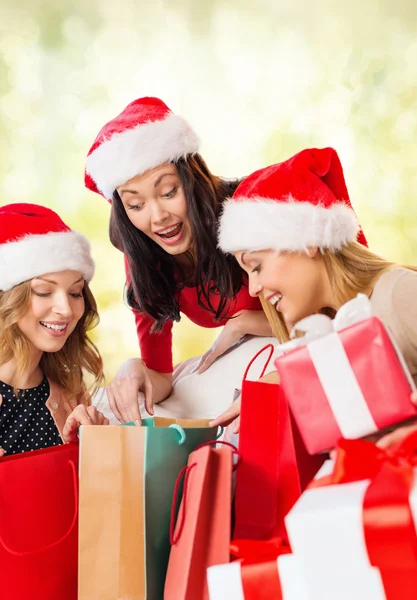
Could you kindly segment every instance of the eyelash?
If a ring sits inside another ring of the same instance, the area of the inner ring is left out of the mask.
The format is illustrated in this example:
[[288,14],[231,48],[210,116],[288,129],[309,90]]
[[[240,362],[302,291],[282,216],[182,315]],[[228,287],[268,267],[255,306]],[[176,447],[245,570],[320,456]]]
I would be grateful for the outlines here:
[[178,191],[178,187],[175,186],[171,191],[166,194],[162,195],[163,198],[169,198],[167,199],[174,197],[177,191]]
[[[166,194],[163,194],[161,197],[165,199],[169,199],[173,198],[176,194],[178,190],[178,187],[174,187],[173,189]],[[132,210],[139,211],[143,208],[143,204],[141,205],[130,205],[128,206],[128,210]]]
[[[43,293],[35,292],[33,293],[39,297],[47,297],[51,295],[51,293]],[[82,298],[83,294],[81,293],[70,293],[69,295],[73,297],[74,298]]]
[[259,273],[260,271],[260,265],[256,266],[251,272],[253,273],[255,272]]

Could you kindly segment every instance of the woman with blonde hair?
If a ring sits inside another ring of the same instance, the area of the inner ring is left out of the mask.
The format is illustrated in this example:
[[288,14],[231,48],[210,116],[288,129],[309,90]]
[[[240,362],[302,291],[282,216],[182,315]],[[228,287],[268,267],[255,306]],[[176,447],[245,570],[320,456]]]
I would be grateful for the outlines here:
[[[373,312],[392,331],[416,384],[417,380],[417,274],[415,267],[405,268],[378,256],[368,249],[349,199],[339,158],[332,148],[304,150],[285,162],[265,168],[249,176],[237,189],[233,197],[226,205],[221,219],[219,244],[223,251],[232,253],[248,275],[250,295],[260,298],[265,312],[279,342],[288,340],[291,327],[305,317],[315,313],[323,313],[333,316],[340,306],[361,292],[370,298]],[[238,415],[240,406],[235,405],[216,419],[215,424],[228,422]],[[386,445],[401,437],[408,428],[404,427],[385,437],[380,443]],[[417,396],[412,394],[412,400],[417,403]]]
[[91,399],[84,382],[83,369],[93,375],[93,388],[97,388],[103,378],[102,361],[97,349],[88,337],[88,332],[98,321],[96,303],[88,285],[94,273],[94,266],[88,241],[84,236],[70,229],[55,212],[45,207],[32,204],[10,204],[0,208],[0,449],[0,454],[12,454],[49,447],[76,440],[79,424],[108,424],[108,420],[91,405]]

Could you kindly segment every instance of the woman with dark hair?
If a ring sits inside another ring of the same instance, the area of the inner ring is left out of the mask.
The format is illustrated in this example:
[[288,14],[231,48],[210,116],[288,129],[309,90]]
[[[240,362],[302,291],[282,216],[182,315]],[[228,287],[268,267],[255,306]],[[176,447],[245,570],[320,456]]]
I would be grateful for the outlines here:
[[124,253],[127,278],[126,300],[134,312],[142,359],[133,359],[121,366],[115,380],[107,387],[109,406],[120,421],[139,420],[138,391],[144,393],[146,410],[152,414],[154,405],[170,396],[173,380],[172,341],[172,322],[180,320],[180,313],[187,315],[193,322],[204,327],[225,327],[214,345],[199,361],[197,372],[202,373],[216,360],[246,335],[269,336],[272,332],[258,300],[251,298],[248,292],[246,276],[233,258],[222,253],[217,247],[217,226],[224,200],[233,193],[239,182],[225,180],[212,174],[198,153],[198,139],[188,124],[157,98],[141,98],[128,105],[121,114],[105,125],[98,135],[88,155],[86,166],[86,186],[91,190],[100,193],[111,202],[110,238],[114,246]]

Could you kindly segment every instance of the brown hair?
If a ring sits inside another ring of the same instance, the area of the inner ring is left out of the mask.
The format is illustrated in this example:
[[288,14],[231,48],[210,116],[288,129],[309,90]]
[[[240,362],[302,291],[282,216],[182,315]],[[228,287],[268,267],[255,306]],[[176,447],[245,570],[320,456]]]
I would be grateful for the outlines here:
[[[83,369],[91,373],[94,377],[93,383],[90,387],[91,391],[96,391],[103,379],[103,368],[102,359],[98,350],[92,341],[88,338],[87,332],[98,324],[99,319],[95,300],[86,282],[83,289],[85,305],[84,313],[66,342],[62,349],[54,353],[44,353],[41,358],[40,365],[45,376],[61,386],[69,396],[77,396],[84,388]],[[5,363],[14,358],[18,361],[12,385],[16,388],[15,384],[28,368],[30,357],[30,349],[28,341],[21,331],[17,324],[28,309],[31,296],[31,286],[30,281],[26,281],[5,292],[0,292],[0,365]]]
[[[232,195],[240,180],[227,180],[212,174],[199,153],[180,158],[175,164],[185,194],[195,253],[195,257],[190,257],[199,306],[213,314],[216,321],[225,318],[231,304],[243,285],[247,285],[247,278],[232,255],[223,253],[217,246],[217,232],[219,216],[225,199]],[[126,299],[130,307],[148,314],[154,321],[153,330],[159,331],[168,320],[180,321],[180,312],[178,295],[186,283],[186,277],[175,258],[167,252],[131,223],[117,191],[114,191],[110,221],[110,239],[113,245],[124,253],[128,263],[131,281],[127,287]],[[215,307],[212,303],[212,293],[217,293]]]
[[[337,308],[360,293],[370,296],[379,277],[385,272],[400,265],[394,262],[389,261],[371,252],[368,248],[357,242],[351,242],[336,252],[325,249],[320,252],[324,261]],[[265,313],[276,337],[280,343],[287,341],[289,337],[289,330],[281,314],[276,312],[270,303],[261,298],[261,302]],[[320,312],[334,317],[334,310],[324,307]],[[405,267],[417,271],[415,266]]]

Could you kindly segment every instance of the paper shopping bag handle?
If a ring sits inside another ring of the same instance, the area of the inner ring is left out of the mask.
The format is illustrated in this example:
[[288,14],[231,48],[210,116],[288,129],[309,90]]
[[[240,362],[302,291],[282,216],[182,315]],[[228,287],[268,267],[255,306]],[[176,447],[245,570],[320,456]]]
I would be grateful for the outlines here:
[[[170,530],[170,544],[175,545],[178,541],[181,535],[185,522],[186,503],[188,484],[189,472],[198,464],[195,462],[190,465],[184,466],[179,473],[175,486],[174,491],[171,509]],[[179,510],[182,508],[181,520],[176,537],[175,534],[175,513],[179,488],[183,474],[184,476],[184,482],[182,503]]]
[[262,371],[260,377],[263,377],[268,366],[270,362],[275,349],[273,345],[274,344],[269,343],[259,350],[250,361],[245,371],[243,378],[243,380],[246,380],[249,370],[252,365],[258,356],[263,352],[268,349],[269,349],[270,352]]
[[77,470],[74,462],[70,460],[68,462],[70,466],[73,483],[74,493],[74,514],[70,526],[65,534],[57,540],[43,547],[28,551],[20,550],[14,550],[6,544],[2,536],[0,536],[0,544],[4,549],[5,551],[14,556],[20,557],[29,556],[41,552],[46,551],[60,544],[67,539],[73,530],[76,524],[78,515],[78,498],[77,475]]
[[[178,445],[180,446],[184,444],[186,439],[186,433],[183,427],[176,423],[174,424],[169,425],[169,428],[175,430],[179,435]],[[216,440],[218,440],[222,435],[224,431],[224,427],[223,426],[219,426],[220,431],[217,435]]]
[[[170,544],[174,545],[178,542],[185,524],[186,506],[188,484],[188,480],[191,470],[198,464],[195,462],[190,465],[184,466],[179,473],[176,482],[173,495],[173,499],[171,508],[170,531]],[[202,444],[196,448],[193,452],[195,452],[199,449],[204,447],[218,444],[222,444],[232,448],[235,454],[237,454],[238,459],[234,467],[235,470],[239,464],[242,457],[237,447],[229,442],[216,440],[212,440]],[[176,536],[175,533],[175,529],[176,525],[175,520],[175,509],[176,511],[178,493],[181,481],[181,480],[184,475],[183,497],[179,512],[181,511],[181,519]]]
[[220,444],[227,446],[233,449],[233,453],[237,455],[237,461],[235,465],[234,466],[234,470],[238,466],[242,458],[241,452],[238,449],[235,445],[229,442],[216,439],[216,440],[207,441],[196,448],[195,448],[194,452],[203,447],[208,446]]
[[169,429],[172,429],[176,431],[179,435],[178,445],[180,446],[184,444],[186,439],[186,434],[183,428],[179,425],[175,423],[169,425]]

